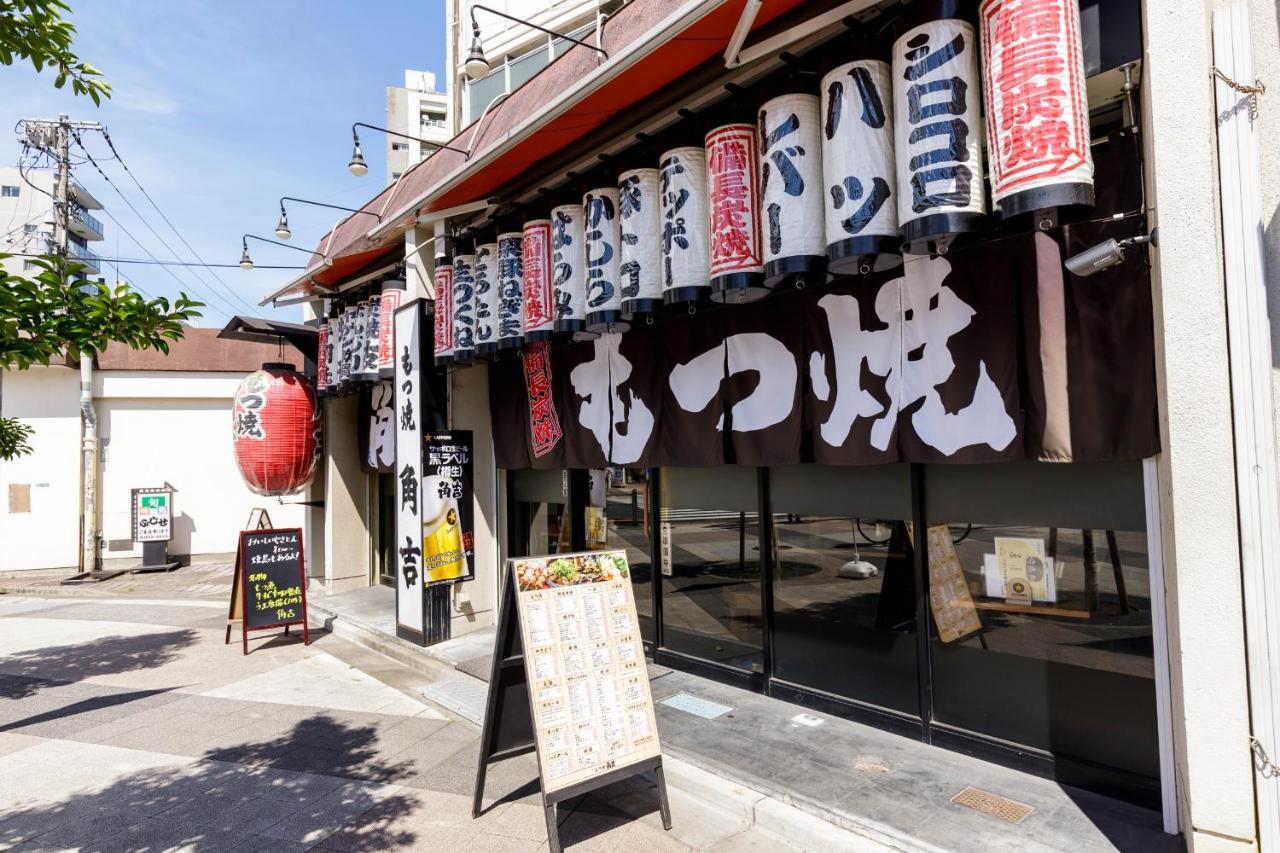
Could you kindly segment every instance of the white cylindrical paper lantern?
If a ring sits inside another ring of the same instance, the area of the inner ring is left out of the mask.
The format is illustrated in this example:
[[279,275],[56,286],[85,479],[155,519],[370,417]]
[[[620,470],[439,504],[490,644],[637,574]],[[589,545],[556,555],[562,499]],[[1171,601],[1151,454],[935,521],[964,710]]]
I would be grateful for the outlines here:
[[1094,200],[1093,165],[1078,0],[1037,0],[1030,2],[983,0],[979,9],[988,152],[994,208],[1005,218],[1038,210],[1075,206],[1092,207]]
[[553,295],[555,307],[554,332],[582,333],[585,329],[585,232],[583,227],[584,215],[582,204],[567,204],[554,207],[551,213],[552,240]]
[[544,341],[552,338],[554,322],[554,296],[552,284],[551,237],[551,219],[535,219],[524,223],[522,231],[523,325],[526,341]]
[[[801,90],[782,93],[764,102],[758,113],[762,229],[763,235],[764,285],[771,289],[788,280],[799,278],[819,278],[825,269],[825,240],[823,228],[822,152],[819,97]],[[804,80],[790,82],[790,88],[800,87]]]
[[924,0],[914,5],[896,29],[892,60],[899,224],[905,251],[914,254],[943,254],[953,238],[980,229],[986,210],[982,148],[981,86],[977,33],[973,24],[959,16],[968,4],[962,0]]
[[695,303],[707,294],[710,288],[710,253],[707,233],[708,225],[705,150],[696,146],[682,146],[665,151],[659,158],[662,224],[663,301],[667,304]]
[[453,362],[454,351],[453,302],[453,284],[454,272],[451,257],[436,257],[433,281],[435,294],[434,307],[434,361],[437,366],[447,365]]
[[619,281],[619,260],[620,228],[618,214],[618,190],[614,187],[601,187],[585,193],[583,201],[586,284],[586,327],[589,332],[624,331],[630,326],[623,319],[621,307],[621,289]]
[[498,240],[496,326],[497,346],[499,350],[515,349],[523,346],[523,237],[520,231],[500,233]]
[[836,65],[822,79],[824,214],[826,253],[829,273],[841,275],[882,271],[902,264],[896,195],[898,191],[894,153],[893,97],[889,63],[868,58]]
[[336,320],[337,324],[337,333],[335,337],[335,364],[333,388],[335,394],[344,394],[349,391],[351,368],[351,351],[350,344],[353,313],[351,306],[345,304],[340,306]]
[[388,279],[381,282],[378,336],[378,353],[377,364],[379,379],[391,379],[394,375],[395,352],[394,343],[394,315],[403,300],[407,285],[403,279]]
[[660,198],[660,171],[656,168],[638,168],[622,172],[619,176],[620,265],[619,270],[622,291],[621,306],[625,314],[638,315],[656,312],[662,306],[662,242]]
[[368,359],[369,352],[367,336],[370,316],[369,299],[365,298],[360,300],[357,305],[352,344],[353,349],[352,364],[352,382],[363,383],[376,380],[376,365],[370,365]]
[[477,246],[473,273],[476,311],[474,337],[477,356],[489,357],[498,351],[497,335],[498,294],[497,269],[498,247],[497,243],[485,243]]
[[380,319],[381,295],[379,291],[361,302],[365,305],[365,317],[364,336],[361,343],[364,352],[360,376],[360,382],[375,382],[379,380],[378,370],[378,334]]
[[460,254],[454,257],[453,274],[453,300],[452,304],[454,349],[454,363],[469,364],[475,356],[475,282],[474,273],[476,256],[472,254]]
[[755,124],[735,122],[713,128],[705,137],[709,227],[711,298],[715,301],[737,303],[753,301],[769,294],[763,283],[764,279],[760,209],[760,192]]
[[327,395],[328,372],[330,368],[330,360],[327,354],[331,351],[329,336],[329,320],[325,317],[320,317],[317,328],[317,349],[315,390],[318,396]]

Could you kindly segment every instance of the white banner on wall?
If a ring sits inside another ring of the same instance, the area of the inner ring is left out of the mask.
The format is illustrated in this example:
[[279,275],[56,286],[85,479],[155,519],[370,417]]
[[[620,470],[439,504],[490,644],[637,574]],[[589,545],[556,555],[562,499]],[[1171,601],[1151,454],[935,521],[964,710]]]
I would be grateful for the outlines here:
[[396,527],[395,558],[397,563],[396,594],[397,635],[421,643],[425,624],[422,548],[422,481],[423,413],[421,388],[425,380],[422,361],[423,336],[429,334],[424,321],[423,301],[415,300],[396,310],[394,321],[396,359],[395,368]]

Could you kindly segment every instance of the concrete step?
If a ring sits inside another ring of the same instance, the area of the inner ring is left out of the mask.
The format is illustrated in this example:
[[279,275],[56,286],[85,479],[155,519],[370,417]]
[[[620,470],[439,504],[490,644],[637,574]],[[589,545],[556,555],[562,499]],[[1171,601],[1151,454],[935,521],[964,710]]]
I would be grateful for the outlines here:
[[320,596],[308,598],[308,620],[311,626],[323,628],[359,646],[382,655],[432,681],[449,677],[456,674],[452,666],[425,653],[424,649],[401,639],[383,626],[360,618]]

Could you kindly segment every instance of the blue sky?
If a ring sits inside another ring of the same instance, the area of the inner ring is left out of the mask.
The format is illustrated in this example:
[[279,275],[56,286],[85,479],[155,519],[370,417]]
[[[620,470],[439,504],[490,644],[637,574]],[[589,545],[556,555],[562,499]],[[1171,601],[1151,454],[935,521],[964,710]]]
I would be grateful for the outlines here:
[[[246,232],[273,239],[280,195],[290,195],[358,208],[384,186],[384,135],[368,131],[361,134],[370,175],[358,179],[347,173],[351,123],[358,120],[385,127],[385,86],[402,84],[404,68],[434,71],[444,85],[444,0],[381,0],[376,4],[330,0],[183,0],[163,3],[141,0],[71,0],[78,55],[103,71],[113,87],[113,97],[101,107],[53,88],[51,74],[37,75],[30,65],[0,67],[0,126],[10,128],[19,118],[52,118],[64,111],[73,119],[97,120],[107,127],[122,158],[189,243],[209,263],[238,263],[241,235]],[[200,325],[221,326],[233,309],[246,312],[206,271],[197,276],[174,266],[175,278],[158,266],[121,266],[121,276],[154,295],[211,294]],[[73,173],[148,250],[165,261],[173,257],[88,163]],[[123,193],[185,261],[191,256],[110,156],[101,138],[85,138],[86,146]],[[294,274],[289,271],[217,269],[220,280],[250,306]],[[294,244],[309,250],[342,212],[292,203],[288,209]],[[107,237],[93,248],[104,257],[139,258],[146,256],[109,218],[100,215]],[[302,253],[249,241],[256,264],[297,264],[307,261]],[[20,146],[9,137],[0,142],[0,162],[16,163]],[[281,319],[298,319],[297,307],[261,313]]]

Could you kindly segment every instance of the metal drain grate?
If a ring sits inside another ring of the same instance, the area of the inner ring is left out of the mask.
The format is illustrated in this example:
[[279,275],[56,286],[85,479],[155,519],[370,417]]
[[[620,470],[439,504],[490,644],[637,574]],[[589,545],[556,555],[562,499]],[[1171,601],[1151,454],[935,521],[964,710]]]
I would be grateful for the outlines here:
[[1034,807],[1007,798],[1000,795],[972,787],[967,787],[951,799],[952,803],[989,815],[1012,824],[1019,824],[1034,811]]

